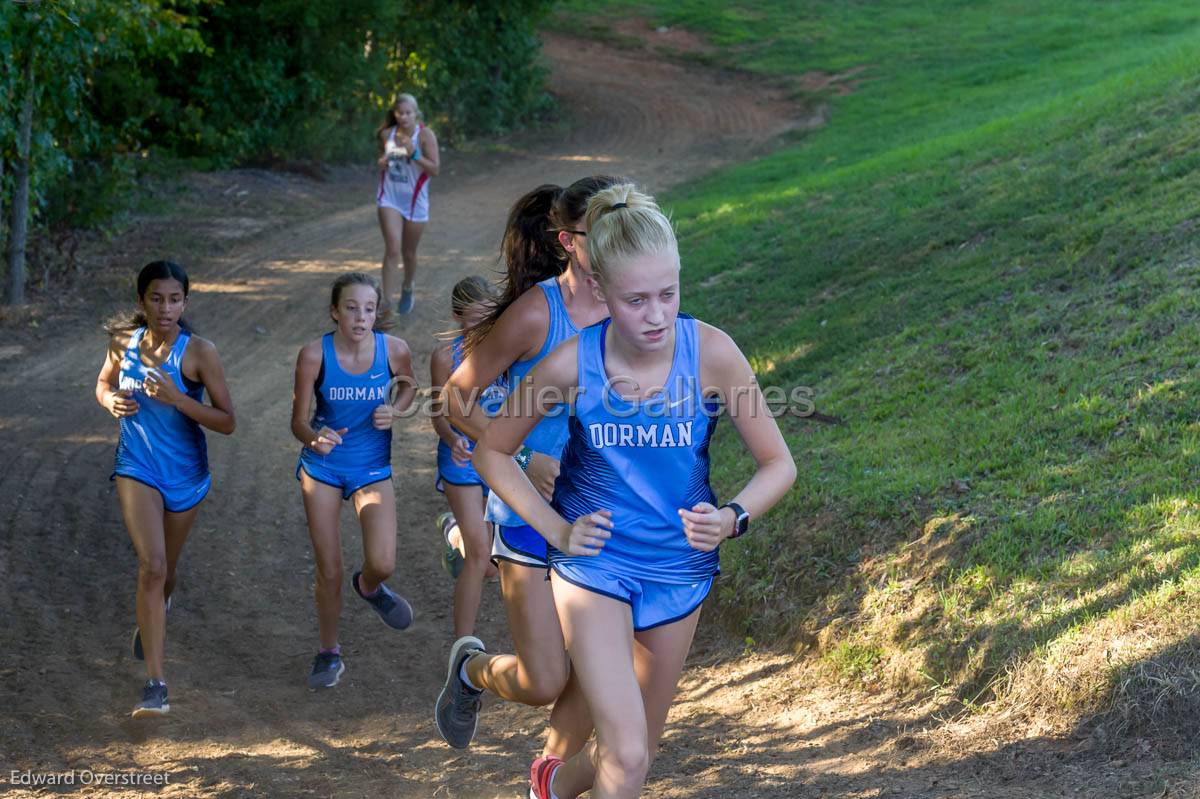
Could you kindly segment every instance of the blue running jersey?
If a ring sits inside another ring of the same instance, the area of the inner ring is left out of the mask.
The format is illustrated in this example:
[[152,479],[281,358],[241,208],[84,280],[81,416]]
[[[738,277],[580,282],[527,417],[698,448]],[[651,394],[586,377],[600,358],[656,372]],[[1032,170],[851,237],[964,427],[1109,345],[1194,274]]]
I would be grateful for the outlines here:
[[[578,333],[578,329],[571,320],[565,305],[557,277],[550,277],[536,284],[544,294],[549,308],[549,324],[546,339],[540,351],[531,358],[513,363],[509,368],[507,384],[509,391],[521,390],[521,382],[536,364],[560,344]],[[568,437],[567,422],[568,416],[567,405],[561,404],[551,411],[557,414],[545,416],[529,434],[524,443],[534,451],[559,459]],[[485,516],[487,520],[506,526],[523,526],[527,524],[493,492],[489,497]]]
[[690,509],[699,502],[717,503],[709,482],[709,445],[720,407],[700,396],[699,332],[696,320],[681,313],[676,320],[674,357],[664,393],[635,403],[624,399],[610,387],[604,364],[604,339],[609,319],[587,328],[579,334],[578,351],[579,388],[552,505],[568,521],[604,508],[612,511],[612,536],[597,556],[570,556],[550,548],[550,562],[665,583],[693,583],[710,577],[719,571],[718,551],[704,552],[690,547],[678,509]]
[[[120,364],[118,389],[132,391],[139,408],[135,414],[120,419],[120,436],[115,459],[114,474],[145,472],[164,484],[175,485],[203,480],[209,474],[205,436],[199,424],[173,407],[147,395],[143,387],[148,368],[141,360],[140,346],[147,329],[142,326],[132,333]],[[185,379],[181,371],[183,355],[191,336],[188,331],[181,329],[160,370],[171,379],[179,390],[198,402],[203,402],[204,386]]]
[[[451,453],[451,447],[439,438],[437,451],[438,463],[438,487],[442,482],[454,485],[483,485],[482,479],[471,464],[460,466],[454,462]],[[503,373],[478,395],[477,401],[488,416],[494,416],[503,404],[507,394],[507,387]],[[452,371],[458,368],[463,359],[463,335],[458,335],[451,344],[452,364]],[[451,424],[451,428],[457,435],[465,436],[458,428]],[[469,449],[473,452],[475,444],[468,438]]]
[[382,468],[390,465],[392,429],[376,430],[371,419],[376,408],[387,402],[392,375],[388,359],[387,344],[384,334],[374,331],[374,356],[371,367],[363,373],[351,374],[344,371],[339,364],[333,341],[333,333],[326,334],[322,340],[322,365],[316,389],[316,410],[312,424],[314,430],[326,426],[333,430],[348,429],[342,436],[343,442],[325,456],[304,447],[300,458],[302,463],[316,463],[343,473]]

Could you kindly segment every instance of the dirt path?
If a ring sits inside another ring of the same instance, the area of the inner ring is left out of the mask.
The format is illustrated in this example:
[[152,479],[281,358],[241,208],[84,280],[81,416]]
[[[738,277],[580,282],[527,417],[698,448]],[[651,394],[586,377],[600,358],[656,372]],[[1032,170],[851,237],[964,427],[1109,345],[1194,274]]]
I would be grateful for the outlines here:
[[[5,437],[0,489],[0,616],[4,623],[0,651],[0,785],[19,797],[39,792],[9,784],[10,771],[152,771],[169,775],[162,796],[523,797],[526,764],[539,747],[547,713],[497,702],[485,707],[475,745],[464,755],[440,743],[430,717],[451,636],[451,586],[437,566],[438,544],[430,521],[444,506],[433,489],[435,435],[426,419],[410,420],[396,436],[397,493],[401,505],[400,558],[394,585],[415,601],[418,622],[404,635],[388,631],[349,593],[342,618],[348,674],[336,690],[313,695],[303,685],[315,641],[309,546],[293,471],[298,447],[288,433],[291,370],[298,345],[325,330],[325,289],[334,275],[350,268],[375,271],[381,251],[368,174],[357,187],[362,201],[347,205],[345,181],[330,188],[330,209],[312,222],[243,237],[242,243],[187,262],[197,280],[192,319],[221,349],[241,422],[233,438],[209,437],[215,485],[188,544],[170,623],[167,671],[172,687],[172,715],[157,723],[134,722],[127,716],[144,672],[127,654],[136,562],[109,482],[116,427],[89,397],[104,346],[92,320],[64,324],[50,335],[9,345],[0,367],[0,430]],[[459,276],[492,268],[507,206],[522,191],[544,181],[564,184],[593,171],[627,174],[655,190],[763,148],[805,116],[772,93],[735,79],[563,38],[546,45],[554,70],[551,83],[574,123],[567,133],[499,155],[473,156],[434,183],[415,312],[398,332],[411,344],[424,382],[434,333],[446,324],[448,288]],[[998,749],[976,764],[929,750],[903,755],[930,708],[889,709],[879,701],[800,690],[788,658],[738,655],[710,629],[698,644],[646,795],[669,797],[724,796],[734,784],[747,796],[1053,796],[1073,778],[1068,770],[1031,790],[1016,755]],[[502,609],[490,585],[478,629],[496,649],[507,647]],[[344,516],[347,569],[361,558],[356,526],[349,511]],[[110,796],[139,792],[75,785],[44,790]],[[996,774],[990,781],[949,779],[964,765]]]
[[[0,678],[21,688],[7,696],[2,714],[2,783],[10,768],[41,770],[144,768],[170,772],[168,795],[233,795],[264,790],[274,795],[517,796],[546,713],[498,705],[486,710],[480,737],[468,756],[451,751],[438,740],[430,716],[449,642],[451,585],[437,566],[432,519],[444,506],[433,489],[435,437],[427,419],[413,419],[397,434],[397,494],[401,499],[401,553],[397,585],[416,604],[418,622],[407,634],[393,634],[349,595],[343,616],[348,675],[336,691],[311,695],[303,685],[316,635],[310,591],[311,559],[293,471],[297,448],[287,431],[291,372],[297,346],[323,332],[326,288],[333,275],[353,267],[375,272],[381,250],[368,176],[364,176],[359,203],[310,223],[255,237],[218,258],[192,258],[194,323],[219,343],[238,410],[240,428],[233,438],[209,437],[215,484],[188,545],[171,618],[167,669],[172,687],[172,716],[158,724],[135,723],[127,717],[142,671],[126,654],[136,565],[109,482],[115,427],[88,397],[103,349],[93,321],[52,335],[0,363],[0,427],[7,438],[0,488],[0,565],[6,584]],[[410,342],[425,383],[434,331],[446,326],[449,286],[462,275],[493,268],[507,208],[519,193],[544,181],[565,184],[592,171],[628,174],[655,190],[764,142],[788,127],[784,104],[731,80],[690,74],[681,68],[564,40],[551,40],[546,48],[556,68],[552,83],[574,123],[567,135],[502,156],[476,156],[433,185],[434,218],[423,244],[417,310],[398,333]],[[479,628],[485,639],[503,647],[503,614],[492,586]],[[347,568],[361,558],[356,534],[347,534]],[[358,530],[347,511],[346,531]]]

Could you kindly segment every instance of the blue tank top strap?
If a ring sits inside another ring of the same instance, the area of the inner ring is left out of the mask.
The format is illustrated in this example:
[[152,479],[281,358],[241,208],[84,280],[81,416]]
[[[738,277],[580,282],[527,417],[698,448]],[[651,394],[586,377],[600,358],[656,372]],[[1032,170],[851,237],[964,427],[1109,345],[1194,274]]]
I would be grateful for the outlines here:
[[578,384],[583,391],[590,391],[592,386],[606,386],[607,377],[604,365],[606,333],[610,320],[605,318],[600,323],[588,327],[579,333],[577,350]]
[[451,343],[451,349],[452,363],[451,372],[455,370],[461,365],[463,358],[463,348],[464,336],[460,334],[453,339]]
[[579,330],[571,319],[563,298],[561,286],[557,278],[548,278],[540,283],[547,300],[550,313],[550,321],[547,339],[547,344],[542,355],[546,354],[563,341],[577,334]]
[[387,374],[389,379],[393,377],[388,354],[388,348],[385,334],[377,331],[373,332],[375,343],[375,357],[373,365],[373,370],[381,370]]
[[184,351],[191,338],[191,334],[185,329],[181,328],[172,347],[171,351],[168,356],[168,361],[172,368],[178,371],[181,383],[183,382],[182,367],[182,360]]
[[317,389],[319,389],[328,383],[331,369],[338,375],[342,371],[333,346],[333,332],[328,332],[322,338],[322,362]]

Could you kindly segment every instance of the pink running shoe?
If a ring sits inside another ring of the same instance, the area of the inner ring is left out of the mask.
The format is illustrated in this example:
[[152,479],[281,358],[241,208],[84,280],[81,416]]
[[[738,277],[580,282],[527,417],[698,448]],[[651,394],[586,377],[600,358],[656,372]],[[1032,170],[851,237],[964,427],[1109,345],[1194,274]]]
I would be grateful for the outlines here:
[[542,756],[533,761],[530,771],[530,790],[529,795],[530,799],[551,799],[551,782],[557,769],[565,763],[562,759],[554,756]]

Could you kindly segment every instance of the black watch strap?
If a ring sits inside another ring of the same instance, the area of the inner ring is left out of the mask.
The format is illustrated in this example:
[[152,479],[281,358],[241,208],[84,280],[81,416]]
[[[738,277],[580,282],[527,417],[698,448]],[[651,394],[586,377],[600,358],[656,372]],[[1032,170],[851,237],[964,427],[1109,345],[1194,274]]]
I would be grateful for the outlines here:
[[721,506],[722,509],[727,507],[734,511],[735,515],[735,526],[730,538],[736,538],[746,533],[749,523],[749,515],[747,511],[737,503],[730,501]]

